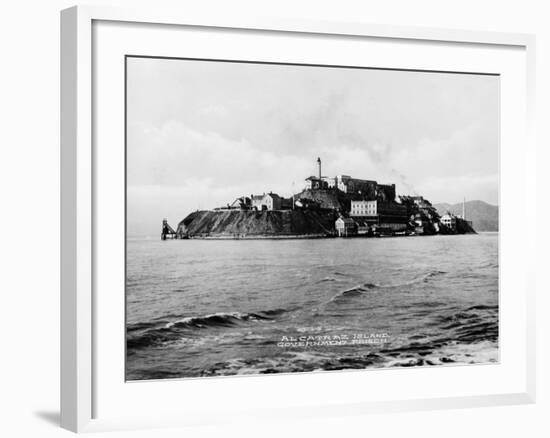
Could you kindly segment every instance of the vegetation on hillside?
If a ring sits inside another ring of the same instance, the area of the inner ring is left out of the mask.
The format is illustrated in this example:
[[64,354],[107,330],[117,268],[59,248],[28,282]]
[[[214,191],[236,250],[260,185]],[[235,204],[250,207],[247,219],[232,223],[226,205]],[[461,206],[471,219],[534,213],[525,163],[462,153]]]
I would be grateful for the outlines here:
[[234,237],[257,236],[302,236],[306,235],[321,236],[332,234],[334,227],[334,223],[338,216],[335,211],[299,210],[279,210],[271,211],[237,210],[199,211],[193,212],[180,222],[176,231],[179,237]]

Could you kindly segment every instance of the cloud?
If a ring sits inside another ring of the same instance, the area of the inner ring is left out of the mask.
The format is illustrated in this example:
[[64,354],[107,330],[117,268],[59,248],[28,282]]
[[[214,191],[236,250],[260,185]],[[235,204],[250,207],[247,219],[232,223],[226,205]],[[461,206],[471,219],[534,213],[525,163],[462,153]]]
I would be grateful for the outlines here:
[[464,197],[468,200],[476,200],[480,198],[479,193],[486,193],[485,201],[497,205],[499,202],[499,194],[495,187],[498,187],[499,177],[497,173],[491,175],[467,176],[444,176],[428,177],[419,185],[418,190],[422,193],[431,193],[431,202],[444,202],[455,203],[460,202]]
[[280,190],[293,179],[303,176],[304,168],[308,167],[306,160],[255,147],[245,138],[234,140],[226,138],[215,132],[200,132],[189,127],[181,121],[170,120],[155,129],[134,126],[129,140],[128,157],[128,185],[133,186],[145,185],[166,186],[170,188],[177,186],[195,186],[200,180],[202,187],[206,184],[211,189],[234,186],[258,191],[263,186],[265,190],[275,189]]

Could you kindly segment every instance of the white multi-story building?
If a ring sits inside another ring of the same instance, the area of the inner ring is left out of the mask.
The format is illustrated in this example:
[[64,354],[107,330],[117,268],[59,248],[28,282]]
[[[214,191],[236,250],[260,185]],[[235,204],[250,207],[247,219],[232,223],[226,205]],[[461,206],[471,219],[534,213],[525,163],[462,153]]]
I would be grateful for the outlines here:
[[378,214],[377,204],[377,200],[359,200],[357,201],[351,201],[350,216],[374,216]]

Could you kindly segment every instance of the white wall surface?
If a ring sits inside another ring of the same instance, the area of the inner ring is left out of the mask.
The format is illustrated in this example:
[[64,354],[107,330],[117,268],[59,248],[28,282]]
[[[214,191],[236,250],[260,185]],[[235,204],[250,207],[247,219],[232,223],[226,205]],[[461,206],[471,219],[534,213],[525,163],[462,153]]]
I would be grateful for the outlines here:
[[[71,433],[58,429],[59,379],[59,25],[59,10],[74,5],[70,0],[3,2],[0,11],[0,113],[0,234],[0,337],[0,435],[7,437],[36,437],[67,436]],[[548,201],[543,189],[549,187],[548,166],[548,141],[550,62],[550,17],[544,1],[463,0],[455,2],[437,0],[337,1],[322,0],[232,1],[89,1],[96,4],[191,8],[205,10],[242,10],[255,14],[378,23],[535,33],[538,39],[537,68],[537,120],[539,151],[539,245],[537,259],[540,274],[538,278],[538,400],[537,405],[339,418],[318,418],[300,422],[283,422],[258,429],[258,425],[238,425],[215,428],[110,433],[112,437],[133,436],[156,437],[189,435],[212,436],[356,436],[413,437],[550,436],[549,343],[545,336],[550,332],[547,314],[550,305],[547,271],[549,264],[549,233],[542,230],[544,217],[549,217]]]

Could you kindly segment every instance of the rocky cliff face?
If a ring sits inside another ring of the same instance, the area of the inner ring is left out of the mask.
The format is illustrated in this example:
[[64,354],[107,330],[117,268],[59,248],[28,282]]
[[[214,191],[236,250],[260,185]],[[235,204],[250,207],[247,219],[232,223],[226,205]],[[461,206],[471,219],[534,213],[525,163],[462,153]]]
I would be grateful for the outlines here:
[[312,201],[318,205],[321,209],[331,209],[343,211],[350,211],[351,200],[353,196],[336,189],[314,190],[307,189],[295,195],[295,200],[307,200]]
[[223,238],[264,237],[325,236],[333,233],[334,223],[338,216],[336,212],[328,211],[299,210],[265,211],[229,210],[231,211],[197,211],[190,214],[179,223],[176,232],[179,237],[212,237]]

